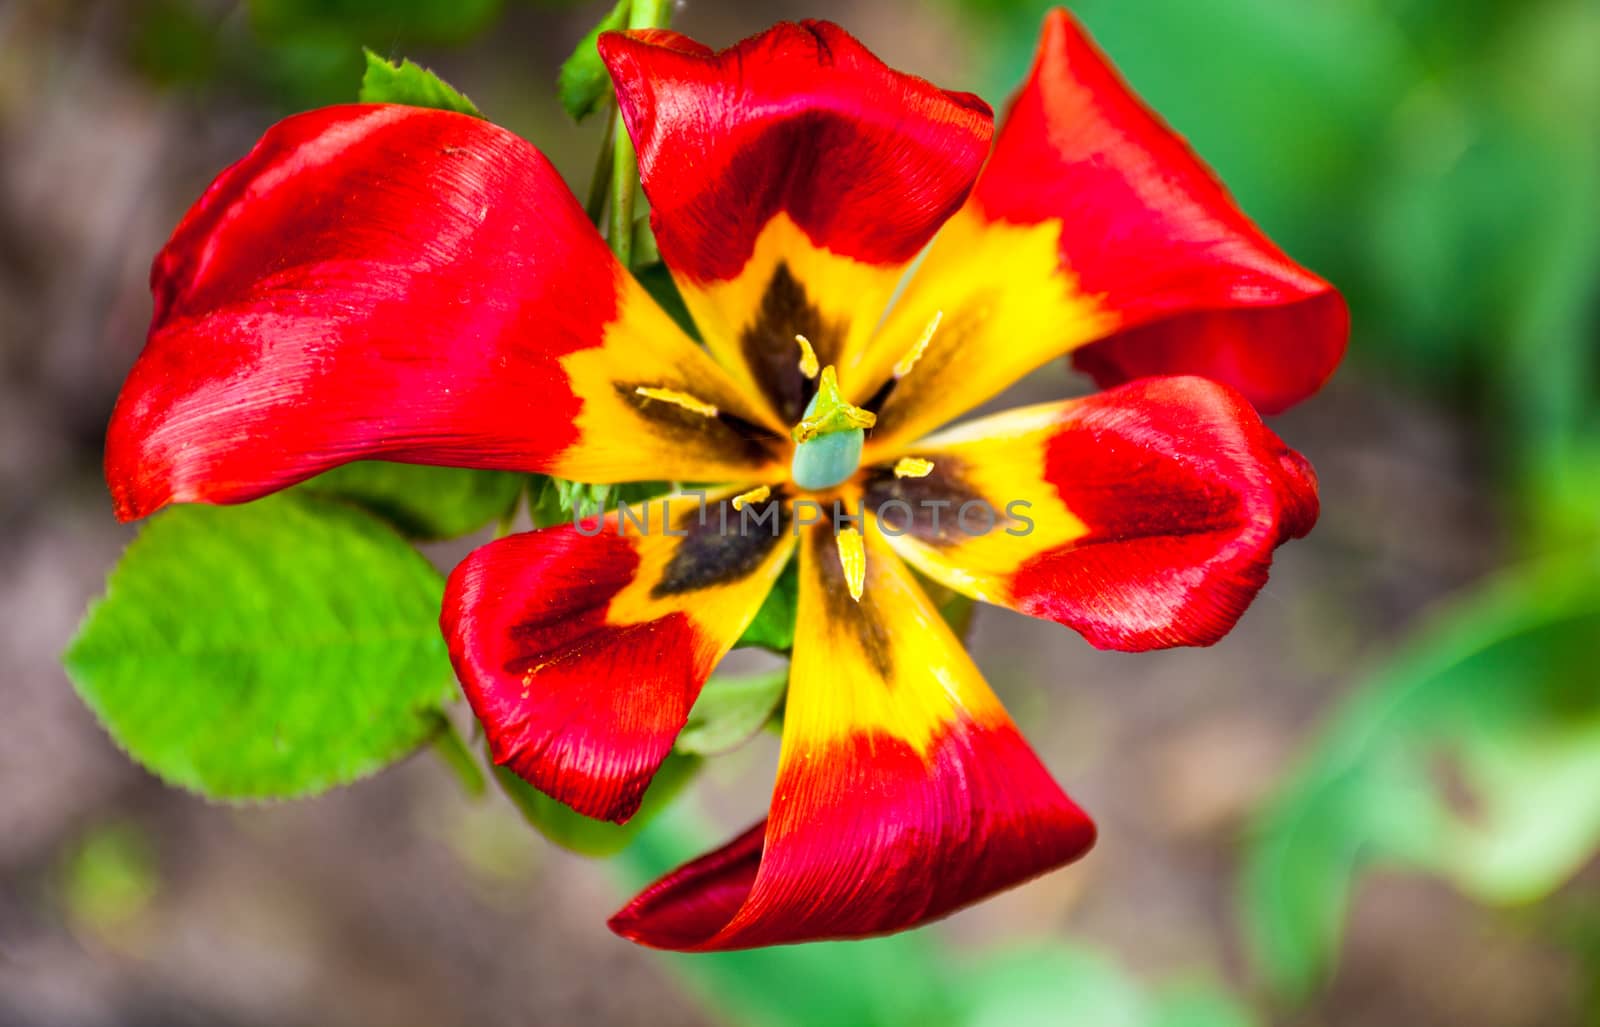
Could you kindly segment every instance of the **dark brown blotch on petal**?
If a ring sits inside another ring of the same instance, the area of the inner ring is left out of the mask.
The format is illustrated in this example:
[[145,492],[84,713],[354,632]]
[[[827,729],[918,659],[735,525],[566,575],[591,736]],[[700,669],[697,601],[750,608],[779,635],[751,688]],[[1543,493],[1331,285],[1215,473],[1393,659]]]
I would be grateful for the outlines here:
[[705,439],[733,458],[753,463],[762,463],[773,459],[783,441],[770,431],[745,419],[724,411],[709,417],[669,402],[638,394],[639,387],[654,387],[658,382],[615,382],[618,395],[643,419],[655,426],[660,435],[700,447]]
[[762,567],[789,527],[787,505],[780,495],[760,503],[747,504],[742,512],[734,510],[730,498],[681,511],[674,519],[670,530],[683,535],[659,582],[652,588],[652,597],[657,598],[725,585],[744,579]]
[[868,550],[868,585],[859,601],[852,599],[837,549],[834,532],[830,526],[823,525],[811,530],[808,543],[812,548],[813,562],[819,581],[824,615],[839,634],[854,634],[861,650],[879,676],[890,681],[894,668],[892,641],[887,630],[885,617],[877,607],[871,583],[872,573],[871,560],[885,558]]
[[836,362],[843,344],[846,326],[826,321],[786,264],[779,264],[768,283],[755,319],[742,330],[740,341],[741,351],[757,385],[768,397],[779,416],[787,424],[801,419],[815,389],[814,383],[802,374],[799,367],[801,352],[794,336],[803,334],[813,345],[822,367]]
[[[990,500],[965,481],[965,468],[959,460],[944,455],[936,460],[933,472],[922,478],[896,478],[890,465],[869,469],[864,487],[864,505],[877,516],[886,534],[913,537],[931,545],[942,546],[954,545],[971,536],[1004,529],[1008,523],[1003,510],[995,510]],[[986,513],[970,512],[963,523],[960,510],[967,503],[981,504],[984,510],[993,512],[992,521]]]

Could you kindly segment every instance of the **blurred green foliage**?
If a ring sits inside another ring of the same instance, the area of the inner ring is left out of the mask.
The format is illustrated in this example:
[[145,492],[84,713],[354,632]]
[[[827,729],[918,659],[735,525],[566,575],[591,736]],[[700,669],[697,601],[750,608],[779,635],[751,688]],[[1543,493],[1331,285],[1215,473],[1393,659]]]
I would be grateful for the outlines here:
[[383,518],[408,538],[419,540],[435,540],[459,537],[510,517],[526,487],[522,475],[374,461],[356,461],[316,476],[296,488],[299,493],[336,499],[361,507]]
[[531,825],[552,842],[571,851],[590,856],[611,856],[623,851],[633,844],[643,830],[668,807],[700,770],[702,761],[696,755],[672,754],[662,763],[648,789],[639,810],[625,823],[619,824],[587,817],[532,786],[506,767],[494,767],[495,778],[504,792]]
[[61,892],[67,911],[77,925],[101,935],[114,935],[130,924],[144,911],[155,896],[159,885],[154,847],[147,833],[132,821],[112,820],[96,826],[75,843],[62,859],[59,869]]
[[1362,870],[1382,863],[1440,874],[1482,902],[1518,904],[1546,896],[1586,863],[1600,844],[1600,688],[1596,687],[1595,659],[1600,641],[1600,555],[1580,553],[1505,572],[1443,611],[1372,675],[1329,724],[1301,769],[1264,813],[1249,847],[1243,889],[1245,923],[1256,961],[1279,994],[1304,997],[1331,969],[1355,877]]
[[[1439,0],[1356,0],[1327,4],[1283,3],[1278,0],[1081,0],[1071,4],[1132,83],[1215,167],[1246,208],[1287,250],[1338,284],[1353,302],[1355,358],[1363,373],[1423,390],[1482,420],[1487,446],[1518,491],[1519,513],[1548,527],[1593,531],[1600,367],[1594,344],[1600,330],[1600,85],[1600,7],[1589,0],[1533,0],[1523,3]],[[1044,0],[951,0],[992,34],[985,95],[1003,101],[1030,62]]]
[[136,0],[139,10],[129,42],[131,58],[157,83],[203,93],[217,90],[264,99],[286,111],[349,100],[364,72],[363,47],[387,54],[422,46],[461,46],[482,35],[500,19],[508,0],[201,0]]
[[[1047,941],[1010,945],[977,953],[951,951],[924,931],[859,942],[837,942],[688,956],[666,955],[679,974],[731,1022],[744,1027],[815,1027],[834,1024],[855,1027],[1054,1027],[1078,1023],[1098,1027],[1254,1027],[1258,1022],[1239,1001],[1202,979],[1146,988],[1108,957],[1085,947]],[[629,888],[636,888],[705,850],[711,833],[680,806],[657,818],[618,862]]]
[[[1083,0],[1072,5],[1135,86],[1214,165],[1245,206],[1290,252],[1340,285],[1353,304],[1355,372],[1450,404],[1480,440],[1485,476],[1515,528],[1516,557],[1534,560],[1464,594],[1378,665],[1311,743],[1302,769],[1265,811],[1246,850],[1242,913],[1258,970],[1281,996],[1303,997],[1332,971],[1352,891],[1364,870],[1384,864],[1437,874],[1484,903],[1524,903],[1550,895],[1592,858],[1600,839],[1600,389],[1600,45],[1600,6],[1586,0],[1357,0],[1335,4],[1286,4],[1273,0]],[[1030,58],[1037,20],[1047,5],[1033,0],[971,0],[958,4],[998,39],[989,95],[1000,98]]]

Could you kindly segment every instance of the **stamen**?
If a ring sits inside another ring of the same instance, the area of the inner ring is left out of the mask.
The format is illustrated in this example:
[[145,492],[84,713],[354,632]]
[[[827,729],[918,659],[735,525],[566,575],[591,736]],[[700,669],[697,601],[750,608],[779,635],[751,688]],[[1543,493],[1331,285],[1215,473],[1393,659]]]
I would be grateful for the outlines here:
[[844,400],[840,392],[835,368],[831,364],[822,370],[818,391],[809,408],[811,413],[791,429],[791,438],[798,443],[805,443],[823,434],[869,428],[876,424],[876,415],[853,405]]
[[719,412],[715,405],[705,402],[689,394],[669,388],[640,386],[634,390],[636,394],[652,399],[671,404],[708,418],[715,418]]
[[734,497],[730,503],[736,512],[743,510],[745,506],[764,501],[769,498],[771,491],[770,487],[763,485]]
[[893,471],[896,478],[925,478],[931,473],[935,465],[929,460],[913,457],[901,457],[894,466]]
[[795,334],[795,340],[801,348],[802,354],[799,364],[799,369],[804,377],[808,379],[815,379],[819,372],[820,366],[818,357],[811,343],[804,334]]
[[841,564],[852,600],[859,602],[864,592],[866,559],[862,535],[856,528],[850,527],[836,533],[836,543]]
[[921,334],[914,346],[894,365],[893,373],[896,380],[905,377],[925,353],[942,320],[943,312],[941,310],[936,312]]

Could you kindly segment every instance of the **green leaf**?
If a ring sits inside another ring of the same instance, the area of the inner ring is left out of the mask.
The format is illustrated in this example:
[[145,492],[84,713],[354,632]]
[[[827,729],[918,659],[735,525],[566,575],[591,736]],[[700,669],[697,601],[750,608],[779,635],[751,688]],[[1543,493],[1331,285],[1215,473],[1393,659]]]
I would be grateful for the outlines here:
[[162,779],[213,798],[236,800],[301,797],[371,774],[421,745],[438,730],[438,709],[455,695],[454,680],[437,624],[443,586],[439,573],[392,530],[362,511],[327,500],[284,494],[239,507],[178,506],[148,521],[110,576],[106,596],[94,604],[63,660],[80,694],[118,744]]
[[735,645],[742,647],[762,647],[777,652],[786,652],[793,647],[798,600],[798,567],[796,561],[791,560],[779,577],[752,621]]
[[634,482],[611,485],[599,485],[541,476],[530,484],[530,501],[532,518],[535,525],[542,528],[573,521],[608,512],[623,503],[637,504],[667,494],[673,488],[669,482]]
[[552,842],[571,851],[590,856],[610,856],[626,849],[650,821],[671,803],[700,769],[701,762],[697,757],[673,754],[664,761],[653,779],[638,811],[623,825],[584,816],[527,783],[506,767],[495,767],[496,780],[527,821]]
[[397,64],[390,62],[369,49],[365,49],[366,67],[359,94],[362,103],[391,103],[451,111],[481,117],[481,112],[468,98],[429,70],[407,59]]
[[513,473],[393,463],[382,461],[357,461],[327,472],[298,486],[300,492],[351,502],[385,519],[410,539],[433,540],[461,537],[508,517],[515,508],[526,478]]
[[586,34],[560,68],[557,87],[560,102],[573,119],[580,122],[593,113],[609,92],[611,84],[609,76],[597,50],[597,39],[602,32],[626,29],[632,0],[619,1],[590,32]]
[[[663,263],[655,262],[634,268],[634,275],[645,289],[689,337],[698,342],[703,341],[678,287],[670,272]],[[650,244],[654,246],[653,235]]]
[[674,748],[679,753],[708,756],[725,753],[741,745],[761,730],[779,706],[787,686],[788,676],[787,668],[768,672],[745,675],[714,675],[705,685],[691,710],[686,724],[676,740]]
[[1595,638],[1600,638],[1600,553],[1578,554],[1509,571],[1456,603],[1375,674],[1322,735],[1309,762],[1265,812],[1248,851],[1241,893],[1254,959],[1277,992],[1301,997],[1324,978],[1338,947],[1351,892],[1365,869],[1379,862],[1437,873],[1484,903],[1520,903],[1547,895],[1585,864],[1600,844],[1600,690],[1594,679]]

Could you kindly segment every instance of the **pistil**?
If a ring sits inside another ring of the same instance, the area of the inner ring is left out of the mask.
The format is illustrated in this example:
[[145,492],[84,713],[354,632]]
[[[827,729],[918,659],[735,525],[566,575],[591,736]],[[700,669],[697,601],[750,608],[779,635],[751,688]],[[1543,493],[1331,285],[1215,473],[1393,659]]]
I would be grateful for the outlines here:
[[804,418],[790,432],[796,444],[791,467],[792,480],[802,488],[813,490],[829,488],[847,480],[859,467],[864,441],[864,429],[875,425],[876,415],[846,402],[839,390],[836,369],[830,365],[821,371],[818,391],[806,409]]

